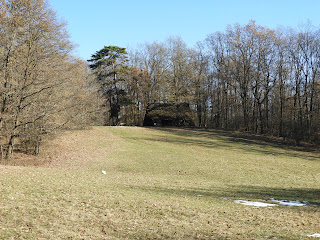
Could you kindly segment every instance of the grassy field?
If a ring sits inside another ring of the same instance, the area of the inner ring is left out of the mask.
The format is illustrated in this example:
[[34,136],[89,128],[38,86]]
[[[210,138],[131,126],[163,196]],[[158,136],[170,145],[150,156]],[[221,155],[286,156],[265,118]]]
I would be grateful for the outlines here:
[[[10,163],[21,166],[0,165],[0,239],[288,239],[310,239],[307,234],[320,233],[320,156],[319,152],[282,145],[277,142],[252,136],[218,131],[191,130],[162,128],[114,127],[96,127],[90,130],[70,132],[54,140],[38,158],[18,155],[18,159]],[[292,200],[309,201],[310,205],[302,207],[277,206],[270,208],[255,208],[235,203],[234,200],[247,200],[269,202],[271,197],[280,200]]]

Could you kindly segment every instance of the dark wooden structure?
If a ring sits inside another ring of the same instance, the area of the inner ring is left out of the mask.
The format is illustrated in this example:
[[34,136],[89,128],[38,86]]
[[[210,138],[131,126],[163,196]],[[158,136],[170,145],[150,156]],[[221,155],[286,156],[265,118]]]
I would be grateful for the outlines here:
[[188,126],[190,127],[195,126],[194,122],[191,117],[191,112],[190,107],[188,103],[172,104],[174,103],[152,103],[154,104],[149,104],[146,113],[143,126]]

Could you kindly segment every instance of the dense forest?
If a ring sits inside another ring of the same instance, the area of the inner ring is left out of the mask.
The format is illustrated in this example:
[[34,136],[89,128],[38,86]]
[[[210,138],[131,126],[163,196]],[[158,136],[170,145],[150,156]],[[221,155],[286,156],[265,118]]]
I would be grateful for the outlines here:
[[125,49],[112,46],[106,47],[95,53],[89,61],[91,67],[101,88],[102,96],[105,100],[105,125],[115,125],[121,122],[132,125],[142,125],[145,114],[149,104],[154,103],[189,104],[195,124],[199,127],[246,131],[254,133],[270,135],[293,139],[298,143],[302,141],[320,141],[320,30],[308,23],[298,31],[291,29],[271,29],[258,25],[254,21],[250,21],[247,25],[243,26],[238,24],[228,26],[224,32],[216,32],[209,35],[204,41],[200,42],[193,48],[189,48],[180,37],[172,37],[163,43],[146,43],[127,53]]
[[302,141],[320,142],[320,30],[309,23],[297,30],[287,28],[271,29],[259,25],[252,21],[245,25],[234,24],[226,27],[225,31],[212,33],[193,47],[188,47],[180,37],[172,37],[164,42],[146,43],[129,50],[116,46],[106,46],[92,55],[88,62],[78,59],[72,55],[73,45],[70,41],[64,23],[59,21],[47,2],[42,0],[0,0],[0,159],[10,158],[15,148],[23,148],[29,152],[38,153],[40,144],[45,137],[54,134],[57,130],[83,127],[92,124],[117,125],[122,124],[142,126],[149,104],[170,104],[170,106],[189,106],[186,111],[197,127],[244,131],[293,139],[298,143]]

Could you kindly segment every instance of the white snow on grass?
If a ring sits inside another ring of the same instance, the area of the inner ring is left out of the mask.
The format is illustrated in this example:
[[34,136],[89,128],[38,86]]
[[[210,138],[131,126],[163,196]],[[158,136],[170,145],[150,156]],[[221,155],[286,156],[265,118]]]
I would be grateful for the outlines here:
[[236,200],[233,202],[249,206],[252,206],[257,208],[260,207],[268,207],[277,206],[277,204],[273,204],[261,202],[254,201],[240,200]]
[[314,233],[316,234],[308,235],[307,236],[309,237],[320,238],[320,233]]
[[270,199],[273,203],[274,202],[281,205],[290,206],[290,207],[295,206],[299,207],[309,205],[309,202],[305,201],[303,202],[297,201],[299,200],[295,201],[281,200],[276,200],[272,198]]
[[302,202],[298,201],[280,200],[276,200],[272,198],[270,200],[275,203],[272,203],[274,204],[268,203],[255,201],[241,200],[234,200],[235,203],[241,204],[254,207],[256,208],[261,207],[272,207],[281,205],[293,207],[295,206],[298,207],[305,206],[309,205],[309,202],[306,201]]

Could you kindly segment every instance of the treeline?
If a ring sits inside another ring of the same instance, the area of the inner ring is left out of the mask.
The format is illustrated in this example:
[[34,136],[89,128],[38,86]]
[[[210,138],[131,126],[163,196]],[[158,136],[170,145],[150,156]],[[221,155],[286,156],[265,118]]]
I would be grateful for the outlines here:
[[297,143],[301,141],[320,141],[320,30],[308,24],[299,31],[286,29],[280,30],[269,29],[258,25],[253,21],[244,26],[236,24],[227,27],[225,31],[212,34],[192,48],[188,47],[180,37],[173,37],[164,42],[146,43],[128,53],[126,49],[114,46],[107,46],[93,54],[89,64],[72,56],[73,47],[65,28],[65,24],[57,19],[46,0],[0,0],[0,160],[10,158],[15,149],[37,154],[42,140],[61,129],[79,128],[92,124],[116,125],[123,123],[130,125],[142,125],[149,105],[153,103],[167,103],[190,107],[191,117],[198,127],[246,131],[295,139]]
[[101,86],[100,90],[105,100],[105,124],[114,125],[121,122],[134,125],[142,125],[147,106],[151,103],[188,103],[193,113],[193,118],[197,126],[202,127],[246,131],[294,139],[298,143],[302,141],[320,141],[320,30],[307,23],[300,31],[289,29],[271,29],[257,25],[253,20],[246,25],[235,24],[227,27],[225,31],[211,34],[204,40],[192,48],[187,47],[180,37],[173,37],[164,42],[145,43],[127,54],[125,49],[110,46],[98,51],[89,61],[92,69]]
[[46,1],[38,0],[21,0],[17,1],[1,0],[0,5],[0,160],[11,157],[14,150],[18,148],[21,150],[37,154],[42,140],[59,129],[82,127],[91,120],[91,112],[96,109],[97,100],[94,95],[93,88],[88,88],[89,81],[87,63],[73,57],[72,52],[73,47],[65,28],[65,24],[58,20]]

